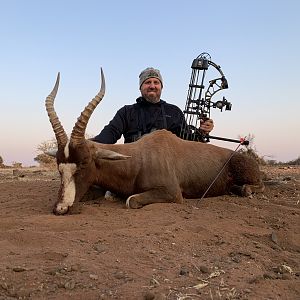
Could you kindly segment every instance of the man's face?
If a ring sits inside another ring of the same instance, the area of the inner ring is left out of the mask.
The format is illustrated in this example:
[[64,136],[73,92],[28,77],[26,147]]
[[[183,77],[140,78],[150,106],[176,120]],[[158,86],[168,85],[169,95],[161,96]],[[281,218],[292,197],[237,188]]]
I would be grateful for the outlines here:
[[156,103],[160,101],[161,92],[162,90],[162,86],[160,80],[156,78],[148,78],[148,79],[144,81],[145,82],[141,85],[140,89],[142,96],[148,101],[152,103]]

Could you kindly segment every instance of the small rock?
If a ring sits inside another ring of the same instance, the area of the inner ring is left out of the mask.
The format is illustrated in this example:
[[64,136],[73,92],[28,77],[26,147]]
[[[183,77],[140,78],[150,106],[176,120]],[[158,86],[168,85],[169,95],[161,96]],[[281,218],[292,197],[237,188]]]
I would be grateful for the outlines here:
[[95,244],[94,246],[93,244],[93,249],[97,251],[98,253],[102,253],[106,251],[106,249],[105,245],[99,244]]
[[[4,290],[8,290],[8,285],[4,282],[2,282],[4,283],[0,282],[0,287]],[[0,299],[1,299],[1,298],[0,297]]]
[[285,264],[281,265],[281,267],[283,272],[281,273],[288,273],[293,274],[293,272],[292,268]]
[[89,277],[94,280],[97,280],[98,278],[99,277],[95,274],[90,274]]
[[118,272],[114,274],[114,277],[117,279],[125,279],[126,277],[126,275],[122,272]]
[[73,280],[69,280],[71,281],[66,282],[64,286],[65,289],[71,290],[75,288],[75,282]]
[[151,292],[147,292],[144,296],[144,300],[154,300],[155,298],[155,294],[154,294]]
[[149,291],[144,295],[144,296],[143,300],[165,300],[166,298],[167,297],[163,294],[159,293],[155,293],[155,294]]
[[272,232],[271,236],[271,240],[275,243],[278,244],[278,238],[275,232]]

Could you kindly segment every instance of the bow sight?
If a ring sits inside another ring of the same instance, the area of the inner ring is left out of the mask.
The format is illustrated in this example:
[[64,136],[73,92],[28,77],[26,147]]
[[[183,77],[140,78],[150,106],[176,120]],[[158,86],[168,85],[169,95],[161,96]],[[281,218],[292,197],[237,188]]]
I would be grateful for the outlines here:
[[[228,88],[228,83],[219,65],[218,65],[211,61],[211,57],[208,53],[202,52],[197,58],[193,60],[191,68],[192,68],[192,72],[188,92],[186,104],[184,112],[185,121],[182,125],[180,134],[181,138],[191,140],[208,142],[210,138],[215,139],[241,143],[246,146],[247,141],[243,141],[206,135],[199,131],[200,123],[210,118],[210,108],[217,108],[223,111],[223,109],[227,110],[231,110],[232,104],[224,97],[220,101],[212,102],[212,98],[218,91]],[[208,87],[203,96],[205,86],[204,85],[204,81],[206,73],[210,66],[216,69],[221,76],[220,77],[209,81]]]

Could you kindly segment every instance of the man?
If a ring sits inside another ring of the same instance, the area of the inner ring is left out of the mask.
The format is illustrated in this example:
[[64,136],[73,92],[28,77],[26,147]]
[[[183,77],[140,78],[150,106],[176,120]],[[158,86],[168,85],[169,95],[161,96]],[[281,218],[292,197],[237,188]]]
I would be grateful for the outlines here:
[[[117,142],[123,134],[125,143],[134,142],[144,135],[158,129],[166,129],[179,136],[182,124],[185,122],[183,113],[177,106],[168,103],[160,99],[163,86],[163,81],[159,70],[152,68],[146,68],[139,76],[139,82],[141,97],[137,98],[136,103],[131,105],[126,105],[119,110],[117,112],[113,119],[103,129],[100,134],[93,138],[92,140],[100,143],[113,144]],[[210,133],[214,126],[213,121],[209,119],[200,123],[200,131],[206,134]]]

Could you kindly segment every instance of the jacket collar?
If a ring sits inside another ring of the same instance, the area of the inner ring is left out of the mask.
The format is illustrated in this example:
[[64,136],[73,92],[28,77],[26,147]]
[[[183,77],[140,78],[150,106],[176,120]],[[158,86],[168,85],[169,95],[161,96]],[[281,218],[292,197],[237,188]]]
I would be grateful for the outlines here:
[[140,104],[144,104],[147,105],[145,104],[152,105],[160,105],[161,103],[165,103],[165,101],[161,99],[160,100],[159,102],[155,103],[154,104],[148,101],[144,98],[141,96],[136,99],[136,103]]

